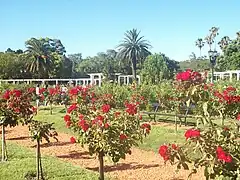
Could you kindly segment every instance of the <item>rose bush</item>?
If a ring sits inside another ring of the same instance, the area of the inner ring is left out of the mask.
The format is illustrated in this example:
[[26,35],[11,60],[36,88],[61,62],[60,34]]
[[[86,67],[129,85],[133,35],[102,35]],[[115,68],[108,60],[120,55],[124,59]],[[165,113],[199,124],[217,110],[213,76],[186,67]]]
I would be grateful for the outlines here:
[[200,131],[199,129],[191,129],[186,131],[185,135],[187,142],[183,145],[173,149],[171,145],[164,145],[160,146],[159,151],[160,156],[167,162],[168,161],[172,164],[177,164],[177,169],[181,169],[182,167],[185,169],[191,169],[190,177],[194,173],[196,173],[198,168],[204,167],[204,174],[207,179],[213,179],[223,177],[225,178],[236,179],[240,178],[240,134],[235,122],[233,128],[228,127],[228,128],[220,126],[210,126]]
[[2,161],[7,160],[6,142],[5,139],[5,129],[7,126],[14,127],[18,125],[20,123],[24,125],[29,123],[36,112],[36,108],[31,105],[31,93],[28,91],[24,91],[26,92],[16,89],[12,90],[7,90],[3,93],[0,96],[0,124],[2,127],[2,138],[3,144],[2,142],[3,147],[2,156]]
[[113,162],[118,162],[122,158],[124,159],[127,153],[131,155],[131,147],[138,145],[138,143],[142,141],[144,135],[148,134],[151,128],[149,124],[140,124],[139,103],[129,101],[125,103],[125,110],[120,110],[113,107],[115,106],[106,103],[114,102],[111,95],[102,95],[96,96],[92,88],[79,88],[76,91],[77,96],[76,103],[73,103],[68,109],[68,113],[64,117],[64,121],[66,122],[66,126],[71,129],[78,134],[76,139],[72,137],[70,141],[74,143],[75,141],[79,143],[83,146],[86,145],[88,148],[91,155],[95,154],[98,156],[100,164],[100,179],[104,179],[103,172],[103,156],[110,156]]

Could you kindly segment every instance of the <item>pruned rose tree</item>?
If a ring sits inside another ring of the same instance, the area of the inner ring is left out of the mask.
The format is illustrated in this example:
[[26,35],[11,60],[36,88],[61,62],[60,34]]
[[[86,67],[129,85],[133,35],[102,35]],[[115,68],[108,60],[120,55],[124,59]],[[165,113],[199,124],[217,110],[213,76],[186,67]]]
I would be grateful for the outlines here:
[[48,143],[50,142],[50,138],[54,138],[57,142],[59,140],[55,137],[58,135],[53,126],[53,123],[42,122],[38,121],[32,120],[29,126],[30,135],[33,141],[36,141],[36,179],[39,180],[39,179],[43,180],[44,178],[43,174],[41,157],[41,153],[40,149],[42,140],[45,139],[47,142]]
[[121,158],[125,158],[127,154],[131,154],[131,146],[137,146],[143,139],[143,137],[149,133],[151,128],[149,124],[140,124],[141,117],[138,110],[140,102],[136,103],[130,101],[125,103],[125,109],[121,110],[114,108],[113,100],[111,95],[102,95],[97,97],[91,88],[76,87],[74,94],[76,97],[76,103],[72,104],[68,109],[67,113],[64,117],[65,122],[67,127],[72,129],[76,133],[78,134],[77,138],[72,137],[70,142],[78,142],[83,146],[87,146],[89,151],[90,155],[96,155],[99,160],[99,179],[102,180],[104,179],[104,156],[110,156],[113,162],[118,162]]
[[36,108],[35,108],[30,104],[31,100],[31,94],[28,90],[24,92],[20,90],[15,89],[13,90],[7,90],[2,94],[0,96],[0,124],[2,127],[2,161],[8,160],[7,159],[7,152],[5,136],[5,129],[8,125],[10,127],[14,127],[17,126],[20,122],[23,126],[24,125],[28,124],[31,120],[33,116],[36,111]]
[[[180,145],[170,144],[161,145],[159,149],[159,153],[166,163],[167,162],[177,165],[177,169],[191,169],[191,172],[188,177],[191,178],[192,174],[196,173],[199,168],[203,168],[206,179],[226,178],[231,179],[240,179],[240,134],[239,130],[240,122],[240,99],[235,88],[231,87],[227,87],[222,91],[215,89],[213,85],[204,83],[200,78],[197,82],[191,80],[193,71],[189,70],[177,76],[177,87],[180,94],[179,96],[181,100],[187,104],[191,103],[195,106],[193,113],[200,116],[205,120],[203,128],[201,129],[197,127],[190,129],[185,132],[186,143]],[[229,118],[228,126],[224,126],[223,119]],[[214,122],[212,118],[218,118],[220,122]]]

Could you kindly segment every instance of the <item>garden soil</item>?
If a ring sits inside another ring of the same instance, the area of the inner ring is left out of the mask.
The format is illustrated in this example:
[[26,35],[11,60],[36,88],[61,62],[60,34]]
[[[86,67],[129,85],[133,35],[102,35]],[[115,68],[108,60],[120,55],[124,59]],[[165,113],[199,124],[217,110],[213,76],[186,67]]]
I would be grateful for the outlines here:
[[[147,151],[141,150],[137,148],[132,148],[132,154],[127,156],[125,160],[122,160],[118,163],[114,165],[107,157],[105,160],[105,169],[106,175],[115,178],[119,180],[184,180],[188,178],[189,171],[182,170],[177,173],[175,171],[176,167],[170,165],[169,163],[165,164],[161,157],[157,154],[151,151]],[[59,133],[58,138],[59,142],[55,142],[55,140],[48,144],[44,141],[41,146],[41,151],[43,155],[49,155],[81,167],[94,171],[98,172],[98,162],[97,157],[91,156],[87,153],[86,149],[81,148],[78,144],[71,144],[69,140],[71,136],[63,133]],[[8,129],[6,136],[7,141],[15,142],[23,146],[30,148],[34,150],[34,144],[29,137],[29,132],[27,126],[19,126],[15,128]],[[192,176],[192,180],[203,180],[204,178],[202,171]]]

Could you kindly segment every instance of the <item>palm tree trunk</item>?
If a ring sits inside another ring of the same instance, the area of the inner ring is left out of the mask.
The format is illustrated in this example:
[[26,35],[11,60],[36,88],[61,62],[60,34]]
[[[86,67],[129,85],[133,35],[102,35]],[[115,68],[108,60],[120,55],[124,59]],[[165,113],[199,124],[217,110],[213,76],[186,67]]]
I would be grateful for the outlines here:
[[136,64],[137,60],[136,62],[136,57],[133,57],[132,62],[132,71],[133,79],[135,82],[137,78],[136,75]]

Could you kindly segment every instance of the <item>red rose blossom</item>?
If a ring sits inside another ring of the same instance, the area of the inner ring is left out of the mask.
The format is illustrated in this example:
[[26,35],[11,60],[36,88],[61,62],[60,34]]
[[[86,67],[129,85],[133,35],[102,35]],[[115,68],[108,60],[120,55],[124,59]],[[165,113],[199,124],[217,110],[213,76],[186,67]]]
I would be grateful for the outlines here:
[[126,108],[126,112],[130,114],[128,115],[135,115],[137,112],[137,106],[135,104],[131,103],[127,103],[125,104]]
[[102,106],[102,112],[104,113],[108,113],[109,112],[111,107],[109,106],[111,105],[105,104],[103,105]]
[[77,104],[72,104],[67,110],[67,111],[69,114],[73,111],[77,109]]
[[223,149],[221,146],[218,146],[216,150],[216,152],[218,160],[228,163],[231,163],[232,162],[232,158],[231,155],[227,154]]
[[71,116],[67,114],[67,115],[64,116],[64,121],[66,122],[71,121]]
[[239,121],[240,121],[240,113],[238,114],[236,119]]
[[127,136],[124,134],[120,134],[119,138],[121,139],[119,140],[123,140],[127,139]]
[[74,137],[70,137],[70,142],[74,144],[75,142],[76,144],[76,139]]
[[107,129],[111,126],[107,123],[105,123],[104,126],[105,129]]
[[200,136],[200,130],[192,129],[188,129],[185,133],[185,135],[186,139],[198,137]]
[[162,145],[159,147],[159,151],[158,151],[160,156],[163,157],[164,161],[167,161],[169,158],[169,150],[168,146],[164,145]]

